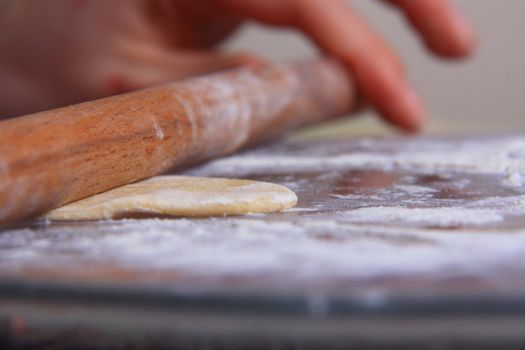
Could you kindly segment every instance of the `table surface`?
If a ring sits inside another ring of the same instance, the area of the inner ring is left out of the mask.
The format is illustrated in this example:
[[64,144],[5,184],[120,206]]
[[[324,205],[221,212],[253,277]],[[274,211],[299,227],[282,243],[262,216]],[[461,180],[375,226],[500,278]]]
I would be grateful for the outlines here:
[[[414,138],[394,137],[281,141],[208,163],[186,171],[190,175],[255,179],[286,185],[297,193],[299,200],[296,208],[273,214],[198,219],[146,217],[94,222],[51,223],[37,220],[0,231],[0,295],[11,301],[2,307],[30,317],[33,303],[66,300],[74,305],[103,304],[110,308],[118,304],[132,308],[139,305],[142,313],[167,307],[173,314],[197,311],[225,316],[237,312],[252,316],[251,330],[262,326],[253,320],[262,317],[347,320],[355,316],[414,317],[428,320],[451,316],[512,318],[525,316],[525,165],[525,136],[449,138],[427,137]],[[92,315],[93,324],[100,321],[101,315]],[[419,332],[411,325],[404,333]],[[303,331],[312,332],[305,324]]]

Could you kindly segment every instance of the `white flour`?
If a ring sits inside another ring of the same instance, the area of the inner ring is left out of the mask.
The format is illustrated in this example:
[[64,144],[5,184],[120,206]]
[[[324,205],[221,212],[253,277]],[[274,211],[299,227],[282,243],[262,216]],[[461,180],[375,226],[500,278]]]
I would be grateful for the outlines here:
[[460,207],[415,208],[391,207],[366,207],[342,213],[337,216],[337,219],[345,222],[358,223],[394,223],[398,225],[416,225],[436,227],[448,227],[483,226],[500,222],[504,220],[504,216],[493,209],[475,209]]
[[[176,271],[196,276],[218,278],[222,276],[266,276],[285,277],[288,282],[315,282],[345,278],[371,278],[388,275],[414,275],[432,273],[440,275],[487,275],[499,269],[525,267],[525,231],[514,232],[511,236],[496,232],[471,230],[453,234],[445,234],[439,230],[427,229],[366,226],[335,223],[331,221],[313,221],[305,225],[283,222],[268,222],[244,219],[202,220],[153,220],[109,222],[98,225],[98,234],[94,235],[80,226],[74,234],[68,228],[51,228],[34,235],[30,230],[16,231],[0,237],[2,244],[8,239],[13,249],[1,253],[0,261],[4,269],[9,265],[13,270],[30,262],[45,266],[56,264],[66,264],[72,268],[84,260],[95,262],[114,262],[121,266],[142,271]],[[327,232],[334,232],[332,240],[322,239]]]
[[[181,90],[192,100],[191,104],[187,103],[184,98],[177,97],[178,101],[185,111],[191,124],[193,140],[198,143],[197,147],[204,145],[210,150],[219,154],[229,153],[244,144],[253,128],[251,124],[259,122],[258,118],[262,118],[266,115],[270,117],[275,117],[293,101],[293,89],[298,83],[296,77],[285,69],[275,68],[274,74],[278,74],[289,86],[276,92],[272,96],[268,96],[268,84],[266,80],[259,76],[252,70],[247,68],[227,77],[220,75],[212,75],[205,78],[195,78],[181,84]],[[217,137],[216,125],[222,125],[221,133],[234,138],[228,140],[226,149],[224,149],[224,140]],[[204,119],[198,127],[194,115],[204,116],[210,118],[214,118],[213,123]],[[196,135],[197,129],[202,135]]]
[[460,141],[418,140],[380,140],[366,139],[337,143],[322,143],[311,145],[274,146],[215,161],[191,171],[195,174],[210,176],[262,175],[261,180],[285,183],[298,191],[299,207],[275,215],[193,220],[128,220],[78,224],[71,226],[49,225],[34,230],[22,229],[0,233],[0,271],[18,271],[28,266],[50,267],[66,265],[72,269],[107,263],[138,271],[170,271],[214,282],[224,278],[269,278],[273,280],[272,288],[329,283],[338,284],[359,279],[431,277],[436,281],[465,276],[497,282],[503,280],[514,281],[512,274],[525,275],[525,190],[522,181],[525,170],[525,138],[510,138]]
[[[213,161],[201,168],[195,170],[191,173],[202,175],[209,173],[228,175],[245,175],[257,173],[276,173],[284,170],[294,172],[319,171],[325,169],[375,169],[386,170],[399,169],[430,172],[441,171],[448,171],[474,173],[485,173],[504,174],[509,182],[513,185],[523,185],[525,170],[525,138],[516,137],[507,139],[493,139],[474,141],[455,142],[437,141],[433,142],[415,139],[403,140],[386,152],[383,148],[382,141],[378,141],[375,145],[365,150],[348,153],[322,155],[312,154],[279,154],[271,155],[254,152]],[[374,146],[380,149],[374,150]]]
[[421,186],[413,185],[396,185],[395,188],[396,189],[400,190],[412,195],[424,193],[433,193],[437,192],[437,190],[433,188]]

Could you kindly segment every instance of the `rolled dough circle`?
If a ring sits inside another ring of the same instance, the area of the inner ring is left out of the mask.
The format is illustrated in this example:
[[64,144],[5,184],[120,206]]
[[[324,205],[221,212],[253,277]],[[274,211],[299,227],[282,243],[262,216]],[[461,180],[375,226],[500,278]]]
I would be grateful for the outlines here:
[[90,220],[107,219],[130,216],[136,214],[146,214],[196,217],[238,215],[253,213],[265,213],[277,211],[293,207],[297,202],[296,194],[284,186],[270,183],[246,180],[179,176],[159,176],[150,179],[116,188],[69,204],[49,212],[44,217],[50,220]]

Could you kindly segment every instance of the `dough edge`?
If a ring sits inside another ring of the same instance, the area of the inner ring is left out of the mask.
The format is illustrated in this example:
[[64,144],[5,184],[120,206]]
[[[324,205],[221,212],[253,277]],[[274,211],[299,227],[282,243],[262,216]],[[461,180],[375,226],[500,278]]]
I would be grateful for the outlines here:
[[211,178],[173,175],[163,175],[123,186],[74,202],[53,210],[44,215],[44,219],[52,221],[69,221],[73,220],[84,221],[131,217],[135,215],[182,217],[212,217],[274,212],[290,208],[297,204],[297,195],[285,186],[267,182],[225,178]]

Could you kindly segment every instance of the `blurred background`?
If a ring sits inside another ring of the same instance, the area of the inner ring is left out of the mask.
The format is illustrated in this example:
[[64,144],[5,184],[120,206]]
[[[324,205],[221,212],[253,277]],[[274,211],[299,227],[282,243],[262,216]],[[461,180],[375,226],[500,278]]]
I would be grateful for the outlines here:
[[[431,56],[420,43],[419,39],[411,29],[398,11],[377,1],[365,0],[353,0],[352,5],[362,13],[398,52],[405,61],[409,75],[427,103],[432,120],[427,130],[428,133],[446,134],[457,133],[464,134],[494,132],[521,132],[525,131],[525,26],[523,19],[525,12],[525,0],[460,0],[456,1],[477,29],[479,38],[479,49],[470,61],[450,62]],[[303,57],[315,54],[316,50],[300,33],[292,31],[285,32],[256,25],[247,25],[228,45],[228,49],[241,50],[249,50],[280,61]],[[357,132],[379,133],[390,132],[372,112],[365,112],[363,116],[350,123],[346,121],[338,122],[336,126],[340,129],[343,123],[348,128]]]

